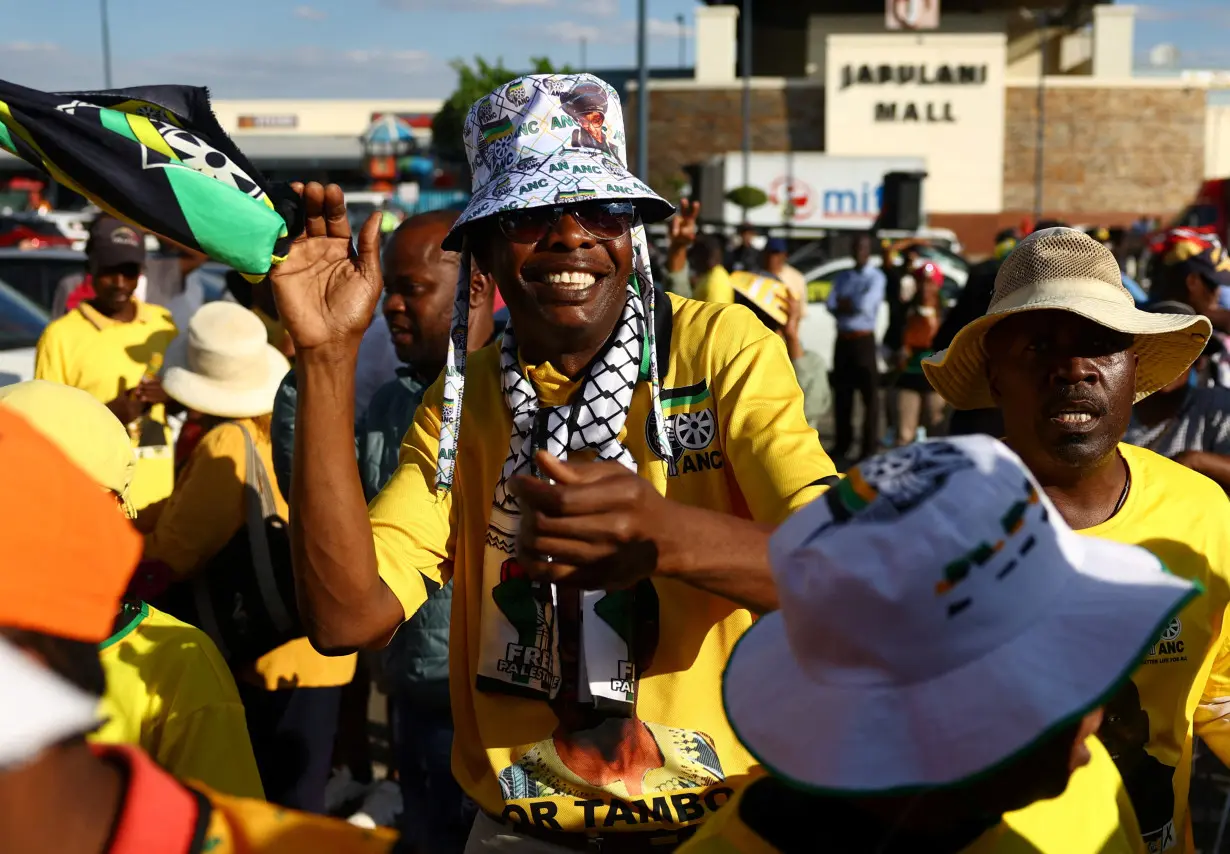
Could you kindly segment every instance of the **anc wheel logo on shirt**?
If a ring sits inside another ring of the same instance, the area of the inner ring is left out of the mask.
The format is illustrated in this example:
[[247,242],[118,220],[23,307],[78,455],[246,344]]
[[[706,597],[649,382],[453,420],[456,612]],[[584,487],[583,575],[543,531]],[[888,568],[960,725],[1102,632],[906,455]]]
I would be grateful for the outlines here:
[[711,409],[705,409],[698,412],[682,413],[671,417],[673,432],[681,446],[688,450],[698,451],[708,447],[712,442],[715,436],[716,430],[715,418]]
[[1161,635],[1161,641],[1174,641],[1181,633],[1182,625],[1179,619],[1173,618]]

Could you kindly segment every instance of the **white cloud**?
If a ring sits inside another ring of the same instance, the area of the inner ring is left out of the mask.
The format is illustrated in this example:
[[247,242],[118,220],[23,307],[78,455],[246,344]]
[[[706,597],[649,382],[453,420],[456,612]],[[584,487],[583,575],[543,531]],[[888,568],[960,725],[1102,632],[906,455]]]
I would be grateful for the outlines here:
[[[114,61],[114,85],[120,87],[173,81],[184,84],[209,87],[214,98],[386,98],[443,97],[455,86],[456,75],[446,64],[424,51],[376,49],[338,51],[324,47],[302,47],[278,50],[202,49],[145,55],[119,54]],[[12,50],[0,44],[0,78],[45,91],[93,89],[102,86],[101,57],[51,44],[32,50]]]
[[594,26],[579,24],[575,22],[566,21],[550,24],[539,31],[548,36],[553,40],[567,43],[585,41],[595,43],[602,41],[605,30]]
[[[551,24],[543,28],[535,28],[535,32],[549,36],[553,40],[564,42],[578,42],[583,38],[590,43],[617,44],[626,44],[634,42],[637,37],[637,21],[621,20],[610,25],[601,27],[569,21],[562,21]],[[679,38],[680,28],[678,21],[649,18],[646,23],[647,34],[650,40]],[[685,26],[682,33],[690,38],[693,28]]]
[[320,21],[325,20],[328,16],[327,12],[311,6],[302,5],[295,8],[293,13],[296,18],[313,21]]
[[58,51],[58,46],[52,43],[44,42],[35,43],[33,42],[18,42],[0,44],[0,53],[7,52],[30,53],[46,53]]
[[[419,11],[427,9],[441,9],[449,11],[504,10],[520,8],[546,8],[558,5],[558,0],[381,0],[381,6],[402,11]],[[609,0],[599,0],[599,4],[605,4]]]
[[[519,9],[532,9],[563,8],[572,4],[563,0],[381,0],[381,6],[401,11],[420,11],[428,9],[438,9],[450,11],[505,11]],[[591,18],[611,18],[618,15],[620,5],[618,0],[586,0],[583,11]]]
[[1136,9],[1136,17],[1138,21],[1149,22],[1161,22],[1173,20],[1182,16],[1176,9],[1149,5],[1139,5],[1135,7]]
[[[682,29],[676,20],[668,20],[649,18],[646,23],[647,33],[650,38],[678,38]],[[682,28],[683,34],[687,37],[691,37],[693,33],[692,27],[685,24]]]

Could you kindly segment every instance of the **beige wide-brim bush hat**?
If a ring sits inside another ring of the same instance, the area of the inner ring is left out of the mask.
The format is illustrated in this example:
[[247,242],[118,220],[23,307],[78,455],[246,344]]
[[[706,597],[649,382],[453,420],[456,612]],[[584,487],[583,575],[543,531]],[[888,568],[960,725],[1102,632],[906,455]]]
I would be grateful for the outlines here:
[[218,301],[203,305],[191,318],[186,332],[173,341],[167,352],[163,386],[168,395],[191,410],[222,418],[251,418],[271,413],[277,389],[290,368],[286,358],[268,343],[266,327],[254,313],[236,303]]
[[1129,291],[1123,286],[1120,269],[1112,253],[1105,246],[1076,229],[1057,227],[1038,231],[1023,240],[1006,259],[996,277],[993,297],[986,315],[965,326],[955,337],[949,348],[924,360],[922,369],[934,389],[958,410],[995,407],[987,375],[985,338],[990,329],[1008,316],[1027,311],[1058,310],[1071,312],[1108,328],[1135,336],[1134,350],[1139,358],[1136,376],[1136,401],[1158,391],[1184,372],[1201,353],[1212,332],[1209,320],[1202,316],[1160,314],[1138,310]]

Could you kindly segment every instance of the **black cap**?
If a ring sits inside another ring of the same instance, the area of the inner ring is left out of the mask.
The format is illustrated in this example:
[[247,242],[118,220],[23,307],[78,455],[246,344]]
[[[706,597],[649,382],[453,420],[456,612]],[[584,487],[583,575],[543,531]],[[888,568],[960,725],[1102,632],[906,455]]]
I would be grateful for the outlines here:
[[99,268],[109,268],[129,264],[144,265],[146,258],[144,234],[137,229],[109,215],[102,215],[95,220],[91,227],[86,253],[93,264]]

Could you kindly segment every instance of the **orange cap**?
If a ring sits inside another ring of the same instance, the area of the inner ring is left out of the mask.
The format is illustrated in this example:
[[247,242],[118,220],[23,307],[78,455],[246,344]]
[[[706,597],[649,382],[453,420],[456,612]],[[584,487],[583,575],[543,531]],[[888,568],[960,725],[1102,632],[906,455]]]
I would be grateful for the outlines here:
[[100,642],[110,635],[119,604],[142,551],[142,539],[116,507],[115,499],[72,463],[54,444],[16,414],[0,406],[0,470],[3,474],[0,506],[0,625],[89,642]]

